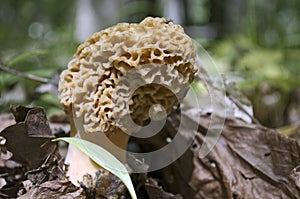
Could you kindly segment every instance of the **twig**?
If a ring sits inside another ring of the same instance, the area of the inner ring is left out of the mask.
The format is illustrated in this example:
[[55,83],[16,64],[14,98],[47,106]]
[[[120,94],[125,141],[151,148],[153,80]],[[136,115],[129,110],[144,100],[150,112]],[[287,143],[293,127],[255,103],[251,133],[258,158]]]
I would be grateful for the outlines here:
[[8,73],[15,75],[31,80],[43,83],[53,83],[53,84],[55,83],[51,82],[51,79],[49,79],[37,76],[30,74],[25,73],[8,67],[1,63],[0,64],[0,70],[1,70]]
[[230,94],[228,92],[228,95],[227,95],[232,102],[242,111],[249,117],[250,117],[255,124],[261,125],[259,121],[253,116],[250,114],[249,113],[243,106],[239,100],[238,100]]

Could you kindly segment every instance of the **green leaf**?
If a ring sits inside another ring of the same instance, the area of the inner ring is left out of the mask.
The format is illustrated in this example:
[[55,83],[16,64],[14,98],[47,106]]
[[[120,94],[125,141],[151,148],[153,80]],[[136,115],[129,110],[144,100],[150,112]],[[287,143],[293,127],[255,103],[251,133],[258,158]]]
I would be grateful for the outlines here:
[[47,53],[47,51],[45,50],[32,50],[34,51],[25,52],[12,59],[7,65],[10,67],[19,63],[31,57],[39,55],[43,55]]
[[[88,156],[94,161],[102,167],[110,172],[116,176],[124,183],[127,188],[133,199],[137,199],[137,197],[130,177],[128,172],[123,164],[116,158],[113,155],[103,148],[95,144],[85,140],[79,138],[63,137],[64,138],[59,138],[52,140],[55,141],[62,140],[69,143],[70,144],[74,145],[76,147]],[[108,165],[114,165],[113,168]]]

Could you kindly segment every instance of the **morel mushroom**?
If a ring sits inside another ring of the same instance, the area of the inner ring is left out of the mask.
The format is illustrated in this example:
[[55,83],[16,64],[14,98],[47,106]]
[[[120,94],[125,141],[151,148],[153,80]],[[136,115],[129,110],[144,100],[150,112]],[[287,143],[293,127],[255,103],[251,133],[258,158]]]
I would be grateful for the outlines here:
[[[148,17],[138,24],[122,23],[93,34],[86,42],[79,46],[73,58],[68,65],[68,69],[62,72],[59,86],[60,100],[70,117],[71,123],[71,136],[78,136],[78,130],[74,124],[74,118],[81,118],[82,128],[85,133],[94,134],[93,139],[89,140],[105,148],[116,156],[120,161],[125,161],[125,155],[115,151],[111,151],[103,140],[103,136],[107,136],[110,141],[119,147],[126,150],[128,140],[130,135],[124,131],[122,118],[129,115],[136,124],[143,125],[149,120],[149,110],[153,105],[160,104],[168,115],[171,111],[183,99],[196,72],[194,47],[192,41],[184,32],[183,28],[163,18],[156,18]],[[74,184],[88,172],[93,175],[99,168],[86,157],[78,160],[78,154],[84,155],[73,147],[69,146],[66,162],[69,166],[67,173]],[[130,101],[126,100],[129,94],[124,91],[132,89],[126,82],[128,73],[133,70],[140,82],[141,86],[131,93]],[[157,106],[157,117],[161,111]],[[81,138],[85,139],[84,133],[80,133]],[[74,156],[74,152],[79,153]]]

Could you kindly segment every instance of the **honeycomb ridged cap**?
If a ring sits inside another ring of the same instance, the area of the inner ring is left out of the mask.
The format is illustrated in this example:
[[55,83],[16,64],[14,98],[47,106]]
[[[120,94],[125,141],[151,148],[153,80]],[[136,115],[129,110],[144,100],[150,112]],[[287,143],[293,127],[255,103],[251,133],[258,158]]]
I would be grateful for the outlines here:
[[[75,111],[75,117],[83,117],[83,123],[85,131],[90,132],[109,132],[119,127],[117,121],[118,118],[130,114],[134,121],[138,124],[142,124],[149,119],[149,110],[152,105],[157,104],[161,104],[168,115],[174,106],[178,104],[183,99],[196,72],[195,60],[196,58],[195,50],[191,39],[184,32],[183,28],[163,18],[157,18],[147,17],[140,23],[121,23],[101,31],[94,34],[84,43],[79,46],[73,58],[69,63],[67,69],[62,72],[59,84],[59,94],[61,104],[68,110]],[[132,84],[131,78],[138,79],[138,84],[142,86],[131,93],[130,99],[128,102],[128,90],[133,89],[128,86],[128,82]]]

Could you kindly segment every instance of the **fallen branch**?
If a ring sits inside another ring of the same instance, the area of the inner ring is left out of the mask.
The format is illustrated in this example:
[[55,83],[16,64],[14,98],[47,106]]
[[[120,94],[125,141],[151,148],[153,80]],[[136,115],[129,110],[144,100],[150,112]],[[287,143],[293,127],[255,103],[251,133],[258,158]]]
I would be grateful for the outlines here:
[[58,84],[54,82],[50,79],[37,76],[30,74],[25,73],[8,67],[5,65],[1,63],[0,64],[0,70],[1,70],[8,73],[25,78],[31,80],[43,83],[50,83],[56,85],[54,84]]

